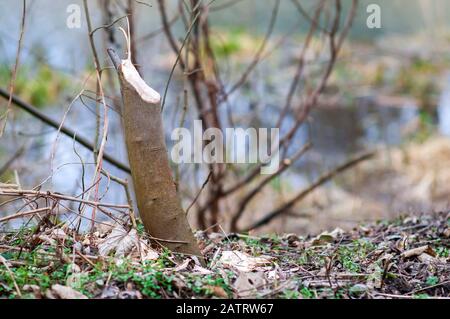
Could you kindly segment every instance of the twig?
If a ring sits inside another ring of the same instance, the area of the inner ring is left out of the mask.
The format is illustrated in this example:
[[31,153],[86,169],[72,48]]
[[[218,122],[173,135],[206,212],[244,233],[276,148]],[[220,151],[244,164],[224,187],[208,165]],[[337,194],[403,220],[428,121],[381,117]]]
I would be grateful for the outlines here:
[[107,51],[114,66],[116,70],[119,70],[119,66],[121,65],[121,60],[119,56],[117,54],[113,48],[108,48]]
[[136,220],[134,214],[133,202],[130,190],[128,181],[109,174],[109,173],[104,170],[102,170],[103,175],[104,174],[108,176],[107,177],[119,184],[123,186],[129,207],[129,214],[131,222],[134,228],[137,228],[137,225]]
[[122,19],[127,17],[130,15],[125,15],[116,19],[112,22],[108,24],[98,27],[89,32],[89,35],[92,36],[97,31],[101,29],[108,28],[109,28]]
[[0,255],[0,261],[5,267],[7,271],[10,276],[11,280],[12,280],[17,293],[19,297],[23,297],[22,296],[21,292],[18,286],[13,273],[9,267],[7,263],[7,261],[4,257]]
[[182,51],[187,41],[196,22],[200,15],[201,11],[199,11],[194,18],[188,30],[180,48],[178,52],[176,60],[172,67],[170,74],[165,87],[161,104],[161,112],[163,111],[165,104],[167,94],[170,83],[176,67],[179,61],[183,69],[185,65],[181,63],[181,57]]
[[11,76],[9,91],[9,97],[6,112],[3,117],[4,117],[4,121],[1,125],[0,132],[0,137],[2,137],[7,124],[8,116],[11,108],[12,100],[12,96],[14,92],[15,82],[17,74],[18,65],[19,65],[20,54],[22,46],[24,31],[25,27],[26,11],[26,0],[23,0],[22,15],[20,33],[15,61],[14,67],[12,71]]
[[[96,88],[96,131],[94,143],[94,158],[96,165],[95,172],[93,178],[92,185],[95,185],[94,200],[98,200],[99,182],[101,177],[100,173],[102,169],[103,161],[103,155],[106,144],[108,131],[108,110],[106,103],[102,85],[102,72],[97,52],[94,41],[92,28],[87,0],[83,0],[83,4],[85,12],[89,35],[89,40],[94,60],[97,81]],[[104,107],[103,128],[103,132],[101,140],[100,139],[100,119],[99,112],[100,112],[98,100],[99,95],[101,97],[101,101]],[[96,207],[93,207],[92,214],[91,231],[93,231],[96,211]],[[97,147],[99,140],[101,145],[97,151]],[[90,199],[90,190],[86,198]],[[131,57],[131,52],[129,52],[129,53]]]
[[32,196],[39,196],[49,198],[54,198],[58,199],[71,201],[88,204],[88,205],[98,207],[105,207],[123,209],[129,209],[129,205],[123,205],[108,203],[104,203],[87,200],[81,199],[67,195],[52,192],[48,191],[21,190],[0,189],[0,195],[7,196],[16,196],[20,197],[29,195]]
[[0,218],[0,223],[14,219],[23,217],[25,216],[37,214],[46,211],[48,211],[52,209],[52,207],[43,207],[45,208],[41,208],[24,212],[20,212],[16,214],[7,216]]
[[198,192],[194,199],[191,203],[186,210],[186,213],[187,215],[190,209],[195,203],[198,199],[204,188],[205,188],[209,181],[212,175],[212,171],[210,171],[206,179],[202,185],[202,186]]
[[450,284],[450,280],[446,280],[448,281],[445,281],[429,286],[419,289],[417,289],[406,294],[410,295],[423,291],[427,291],[426,290],[438,287],[445,285]]
[[[414,299],[417,297],[413,296],[403,295],[399,295],[383,293],[376,292],[375,294],[381,296],[392,298],[403,299]],[[433,299],[437,299],[450,300],[450,297],[433,297]]]
[[265,217],[246,228],[245,232],[260,227],[268,223],[273,219],[277,217],[285,212],[294,206],[297,202],[301,200],[317,188],[336,176],[337,174],[341,173],[358,164],[363,161],[367,160],[373,157],[377,152],[371,151],[372,152],[365,153],[352,159],[330,171],[324,174],[320,177],[311,185],[279,208],[265,216]]
[[[94,60],[94,64],[96,72],[100,74],[100,80],[101,78],[100,67],[100,63],[95,45],[94,40],[91,22],[88,4],[87,5],[87,0],[83,0],[83,5],[85,13],[86,23],[87,21],[88,34],[89,42]],[[100,131],[100,120],[98,102],[99,90],[100,90],[99,86],[101,85],[100,81],[97,77],[96,88],[96,125],[94,145],[93,153],[95,162],[97,161],[98,153],[97,147],[99,138]]]
[[22,146],[7,160],[5,164],[3,164],[0,168],[0,176],[2,176],[9,168],[13,162],[17,159],[22,156],[25,151],[25,146]]
[[296,72],[292,80],[288,93],[285,104],[281,112],[276,126],[279,127],[281,124],[287,112],[291,105],[293,97],[299,82],[302,76],[304,68],[305,62],[305,56],[307,52],[314,34],[318,25],[318,21],[320,17],[324,3],[324,0],[322,0],[317,7],[315,11],[314,17],[311,21],[311,25],[305,40],[302,48],[297,66]]
[[299,158],[306,152],[310,149],[311,145],[312,144],[308,143],[293,155],[290,159],[286,159],[283,161],[281,166],[274,174],[270,175],[264,179],[251,191],[240,201],[238,209],[236,213],[232,218],[230,227],[231,231],[237,231],[237,224],[245,209],[251,200],[271,181],[275,178],[280,175],[288,168]]
[[[59,123],[40,111],[34,106],[22,100],[14,94],[10,95],[4,88],[0,88],[0,96],[1,96],[7,99],[11,96],[13,104],[37,118],[46,124],[56,129],[60,128],[60,123]],[[83,137],[77,136],[76,132],[69,128],[65,126],[61,126],[60,131],[65,135],[74,140],[88,149],[94,152],[94,148],[93,144]],[[110,155],[106,153],[103,154],[103,159],[119,169],[131,175],[131,169],[125,164],[116,159]]]
[[229,91],[225,93],[224,99],[225,101],[228,97],[230,95],[245,83],[249,75],[252,71],[258,64],[267,44],[268,41],[273,31],[278,13],[279,8],[280,0],[277,0],[274,6],[266,35],[263,41],[255,55],[252,61],[247,68],[243,73],[238,81],[231,87]]

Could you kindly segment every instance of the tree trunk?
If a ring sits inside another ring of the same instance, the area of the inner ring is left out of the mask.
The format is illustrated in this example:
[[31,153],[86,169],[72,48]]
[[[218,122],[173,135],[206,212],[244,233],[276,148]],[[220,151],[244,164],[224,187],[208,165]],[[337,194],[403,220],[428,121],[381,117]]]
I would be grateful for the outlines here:
[[169,164],[162,121],[160,102],[160,95],[145,83],[136,70],[130,59],[120,60],[111,48],[108,52],[116,67],[119,79],[123,101],[123,120],[126,144],[139,213],[145,228],[151,236],[160,239],[160,243],[175,252],[199,256],[203,263],[199,248],[180,202]]

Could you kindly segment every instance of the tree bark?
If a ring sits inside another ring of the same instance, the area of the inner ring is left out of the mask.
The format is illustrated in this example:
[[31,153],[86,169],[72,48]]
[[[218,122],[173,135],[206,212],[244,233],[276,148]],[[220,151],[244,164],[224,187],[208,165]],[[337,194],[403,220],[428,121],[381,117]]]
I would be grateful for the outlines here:
[[160,95],[145,83],[129,59],[120,60],[111,48],[108,51],[118,73],[123,102],[123,120],[126,144],[139,213],[145,228],[151,236],[161,239],[160,243],[175,252],[199,256],[202,263],[204,262],[199,249],[198,244],[193,234],[178,196],[169,164],[162,121],[160,101]]

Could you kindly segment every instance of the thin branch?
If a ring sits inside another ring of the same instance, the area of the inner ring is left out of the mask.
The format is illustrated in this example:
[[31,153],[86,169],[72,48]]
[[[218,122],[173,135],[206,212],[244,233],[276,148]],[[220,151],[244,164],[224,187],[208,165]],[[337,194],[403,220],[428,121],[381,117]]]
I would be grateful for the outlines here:
[[242,199],[239,205],[237,212],[233,217],[231,221],[231,231],[237,231],[237,224],[240,218],[243,214],[247,206],[254,197],[269,183],[275,178],[279,176],[294,163],[304,154],[311,148],[311,144],[309,143],[303,147],[296,152],[290,159],[286,159],[282,161],[282,164],[277,171],[273,174],[265,178],[251,191]]
[[296,90],[299,82],[303,74],[304,67],[305,63],[305,56],[310,45],[313,36],[315,32],[318,25],[318,21],[320,17],[324,3],[324,0],[322,0],[317,7],[314,14],[314,18],[312,20],[311,25],[305,40],[302,48],[297,66],[296,72],[292,80],[286,100],[285,104],[280,114],[276,127],[280,127],[280,126],[290,107]]
[[14,219],[21,218],[26,216],[33,215],[51,210],[53,208],[51,207],[43,207],[45,208],[41,208],[28,211],[24,212],[21,212],[11,215],[0,218],[0,223],[1,223]]
[[180,48],[178,52],[176,60],[173,66],[172,67],[168,80],[165,87],[161,105],[161,111],[163,111],[165,104],[167,94],[168,90],[173,74],[178,63],[179,61],[183,69],[184,67],[184,61],[182,64],[182,59],[181,57],[182,51],[185,45],[187,40],[189,37],[196,22],[199,17],[201,12],[199,11],[194,18],[188,30]]
[[[50,117],[43,113],[34,106],[22,100],[15,95],[11,95],[4,89],[0,87],[0,96],[1,96],[7,99],[11,96],[12,104],[13,104],[37,118],[46,124],[56,129],[60,128],[60,123],[50,118]],[[92,151],[94,151],[94,147],[93,144],[83,137],[77,136],[76,132],[69,128],[65,126],[61,126],[60,131],[67,136]],[[108,154],[104,153],[102,158],[119,169],[129,174],[131,174],[130,168],[125,164],[116,159],[112,156]]]
[[[167,38],[172,49],[176,54],[180,55],[180,50],[176,41],[170,29],[171,24],[169,22],[167,18],[166,8],[165,5],[165,1],[163,0],[158,0],[159,9],[161,17],[164,32],[165,32]],[[184,63],[183,59],[181,57],[177,58],[179,59],[180,66],[184,69]]]
[[127,200],[127,202],[130,208],[129,211],[130,220],[134,228],[137,228],[137,225],[136,220],[134,215],[133,200],[131,194],[129,185],[128,180],[126,180],[122,179],[110,174],[110,173],[103,169],[102,174],[106,175],[108,179],[110,179],[115,182],[121,185],[124,189]]
[[14,274],[11,270],[9,266],[8,267],[8,262],[1,254],[0,256],[0,261],[5,267],[10,277],[13,282],[13,284],[18,296],[21,297],[22,297],[22,294],[18,285],[15,279]]
[[262,43],[254,57],[252,61],[236,83],[231,87],[229,91],[225,93],[223,98],[225,101],[228,97],[230,95],[245,83],[248,77],[253,70],[258,64],[265,49],[268,41],[273,31],[278,13],[279,8],[280,0],[277,0],[272,11],[271,20],[270,18],[269,26],[264,39]]
[[329,32],[329,41],[330,59],[319,83],[303,105],[299,105],[297,108],[297,113],[295,117],[295,123],[285,135],[280,140],[280,147],[284,147],[284,152],[287,152],[287,146],[303,123],[309,114],[310,110],[316,105],[319,96],[326,86],[327,82],[335,64],[337,57],[342,46],[343,42],[349,31],[356,13],[356,9],[358,0],[353,0],[351,9],[347,16],[346,22],[337,42],[336,41],[336,37],[339,25],[339,20],[338,13],[340,16],[340,7],[338,4],[332,30]]
[[121,65],[121,60],[119,56],[117,54],[113,48],[108,48],[107,51],[114,66],[116,70],[119,70],[119,66]]
[[[83,5],[85,13],[88,31],[89,42],[94,60],[94,64],[96,72],[100,72],[100,63],[95,45],[94,38],[94,32],[93,32],[87,0],[83,0]],[[98,150],[97,148],[99,139],[100,131],[100,125],[99,106],[98,99],[100,88],[99,89],[100,84],[97,78],[96,87],[96,127],[95,134],[93,156],[94,154],[94,160],[97,161],[98,154]]]
[[212,175],[212,171],[210,171],[206,179],[202,185],[200,189],[194,199],[191,203],[186,210],[186,215],[187,215],[191,207],[195,204],[202,192],[204,188],[205,188],[209,181]]
[[82,203],[92,206],[97,207],[104,207],[122,209],[129,209],[129,205],[123,205],[108,203],[97,202],[88,200],[85,200],[71,196],[53,192],[47,191],[24,190],[12,189],[8,189],[0,188],[0,195],[7,196],[15,196],[19,197],[28,196],[40,196],[48,198],[54,198],[62,200],[65,200]]
[[24,154],[25,150],[25,146],[22,146],[7,160],[5,164],[3,164],[0,168],[0,176],[2,176],[9,168],[14,161],[19,158]]
[[123,16],[122,16],[116,19],[110,23],[96,28],[89,32],[89,35],[92,36],[93,36],[95,32],[101,29],[105,29],[109,28],[122,19],[127,17],[130,15],[128,14]]
[[[294,5],[299,12],[308,22],[312,24],[317,23],[317,21],[315,21],[315,18],[311,18],[308,13],[303,7],[298,0],[291,0]],[[317,25],[317,28],[321,30],[322,32],[327,33],[328,31],[319,25]]]
[[376,153],[375,151],[371,151],[360,155],[350,160],[330,171],[326,173],[321,176],[312,184],[309,187],[298,194],[293,198],[283,205],[274,211],[268,214],[263,218],[245,229],[247,231],[255,229],[265,225],[275,218],[281,215],[293,207],[296,203],[304,198],[313,191],[337,175],[347,170],[363,161],[367,160],[373,157]]
[[20,54],[22,46],[24,32],[25,28],[26,12],[26,0],[23,0],[22,12],[22,16],[20,29],[20,33],[15,61],[14,67],[11,73],[11,77],[9,89],[9,97],[6,112],[0,119],[4,121],[1,125],[0,132],[0,138],[2,137],[7,124],[8,116],[11,108],[12,100],[12,96],[14,92],[15,84],[16,77],[19,64]]

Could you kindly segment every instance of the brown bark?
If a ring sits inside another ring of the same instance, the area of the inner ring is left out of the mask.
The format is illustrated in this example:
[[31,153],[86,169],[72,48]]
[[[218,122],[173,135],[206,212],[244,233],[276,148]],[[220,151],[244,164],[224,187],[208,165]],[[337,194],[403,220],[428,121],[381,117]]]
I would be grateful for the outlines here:
[[115,65],[118,73],[123,101],[123,118],[126,143],[139,213],[145,227],[151,236],[162,239],[160,243],[175,252],[201,256],[198,245],[187,220],[186,215],[181,205],[171,171],[166,148],[161,114],[160,95],[144,82],[129,59],[118,61],[112,50],[108,50]]

